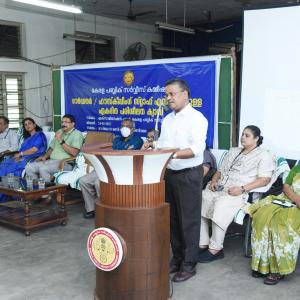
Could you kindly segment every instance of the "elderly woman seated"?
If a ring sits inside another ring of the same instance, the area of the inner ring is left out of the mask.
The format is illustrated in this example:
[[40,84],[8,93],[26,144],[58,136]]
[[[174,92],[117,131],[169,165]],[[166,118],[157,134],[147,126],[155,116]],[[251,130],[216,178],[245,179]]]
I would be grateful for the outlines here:
[[295,269],[298,255],[300,240],[300,165],[296,165],[290,172],[285,182],[283,189],[283,193],[278,196],[271,195],[252,205],[248,209],[250,214],[253,218],[252,229],[252,277],[263,277],[267,276],[264,280],[264,284],[272,285],[276,284],[286,275],[292,273]]
[[[210,262],[224,257],[223,246],[226,231],[228,227],[233,220],[235,215],[245,204],[248,198],[248,192],[256,188],[267,185],[270,181],[273,172],[275,168],[275,157],[268,151],[261,148],[263,138],[260,134],[260,129],[255,126],[251,125],[244,128],[241,138],[241,143],[242,147],[231,148],[222,163],[219,169],[214,175],[210,183],[203,192],[202,199],[201,229],[200,232],[200,249],[199,262]],[[209,222],[212,221],[212,234],[210,238],[209,234]]]

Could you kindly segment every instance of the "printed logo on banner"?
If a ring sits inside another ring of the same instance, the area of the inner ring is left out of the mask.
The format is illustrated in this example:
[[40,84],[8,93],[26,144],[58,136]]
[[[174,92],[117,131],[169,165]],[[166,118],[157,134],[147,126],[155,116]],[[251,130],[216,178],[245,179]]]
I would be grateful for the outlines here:
[[132,84],[134,81],[134,73],[131,71],[127,71],[124,73],[123,80],[123,81],[127,86],[132,85]]

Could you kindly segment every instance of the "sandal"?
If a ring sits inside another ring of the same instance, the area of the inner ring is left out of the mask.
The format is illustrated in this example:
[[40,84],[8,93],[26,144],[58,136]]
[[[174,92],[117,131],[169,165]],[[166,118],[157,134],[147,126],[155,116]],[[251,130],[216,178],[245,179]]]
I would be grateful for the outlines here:
[[279,273],[270,273],[266,278],[264,281],[264,284],[269,285],[275,285],[281,280],[284,278],[284,275],[280,275]]
[[253,270],[252,269],[252,274],[251,272],[252,277],[257,278],[262,278],[267,276],[267,274],[263,274],[257,271]]

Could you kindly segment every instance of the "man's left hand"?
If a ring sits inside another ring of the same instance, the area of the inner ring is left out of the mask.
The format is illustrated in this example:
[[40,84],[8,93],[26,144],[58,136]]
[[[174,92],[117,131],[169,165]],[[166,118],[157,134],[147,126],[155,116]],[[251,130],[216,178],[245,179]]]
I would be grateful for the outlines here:
[[22,156],[21,153],[16,153],[14,156],[14,160],[17,162],[21,160]]

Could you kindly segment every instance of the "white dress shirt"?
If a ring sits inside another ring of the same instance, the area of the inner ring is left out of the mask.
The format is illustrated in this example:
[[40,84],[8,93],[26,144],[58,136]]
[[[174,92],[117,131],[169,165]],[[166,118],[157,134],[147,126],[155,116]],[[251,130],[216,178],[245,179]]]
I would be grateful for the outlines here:
[[12,151],[14,151],[18,150],[18,138],[17,134],[14,130],[7,128],[4,132],[0,133],[0,153],[7,150]]
[[208,123],[207,119],[203,115],[203,114],[196,110],[189,104],[177,113],[173,112],[167,115],[162,122],[161,133],[158,143],[158,148],[174,148],[183,149],[190,148],[194,155],[194,157],[185,159],[171,159],[167,168],[174,170],[179,170],[200,165],[203,161],[203,154],[206,144],[205,145]]

